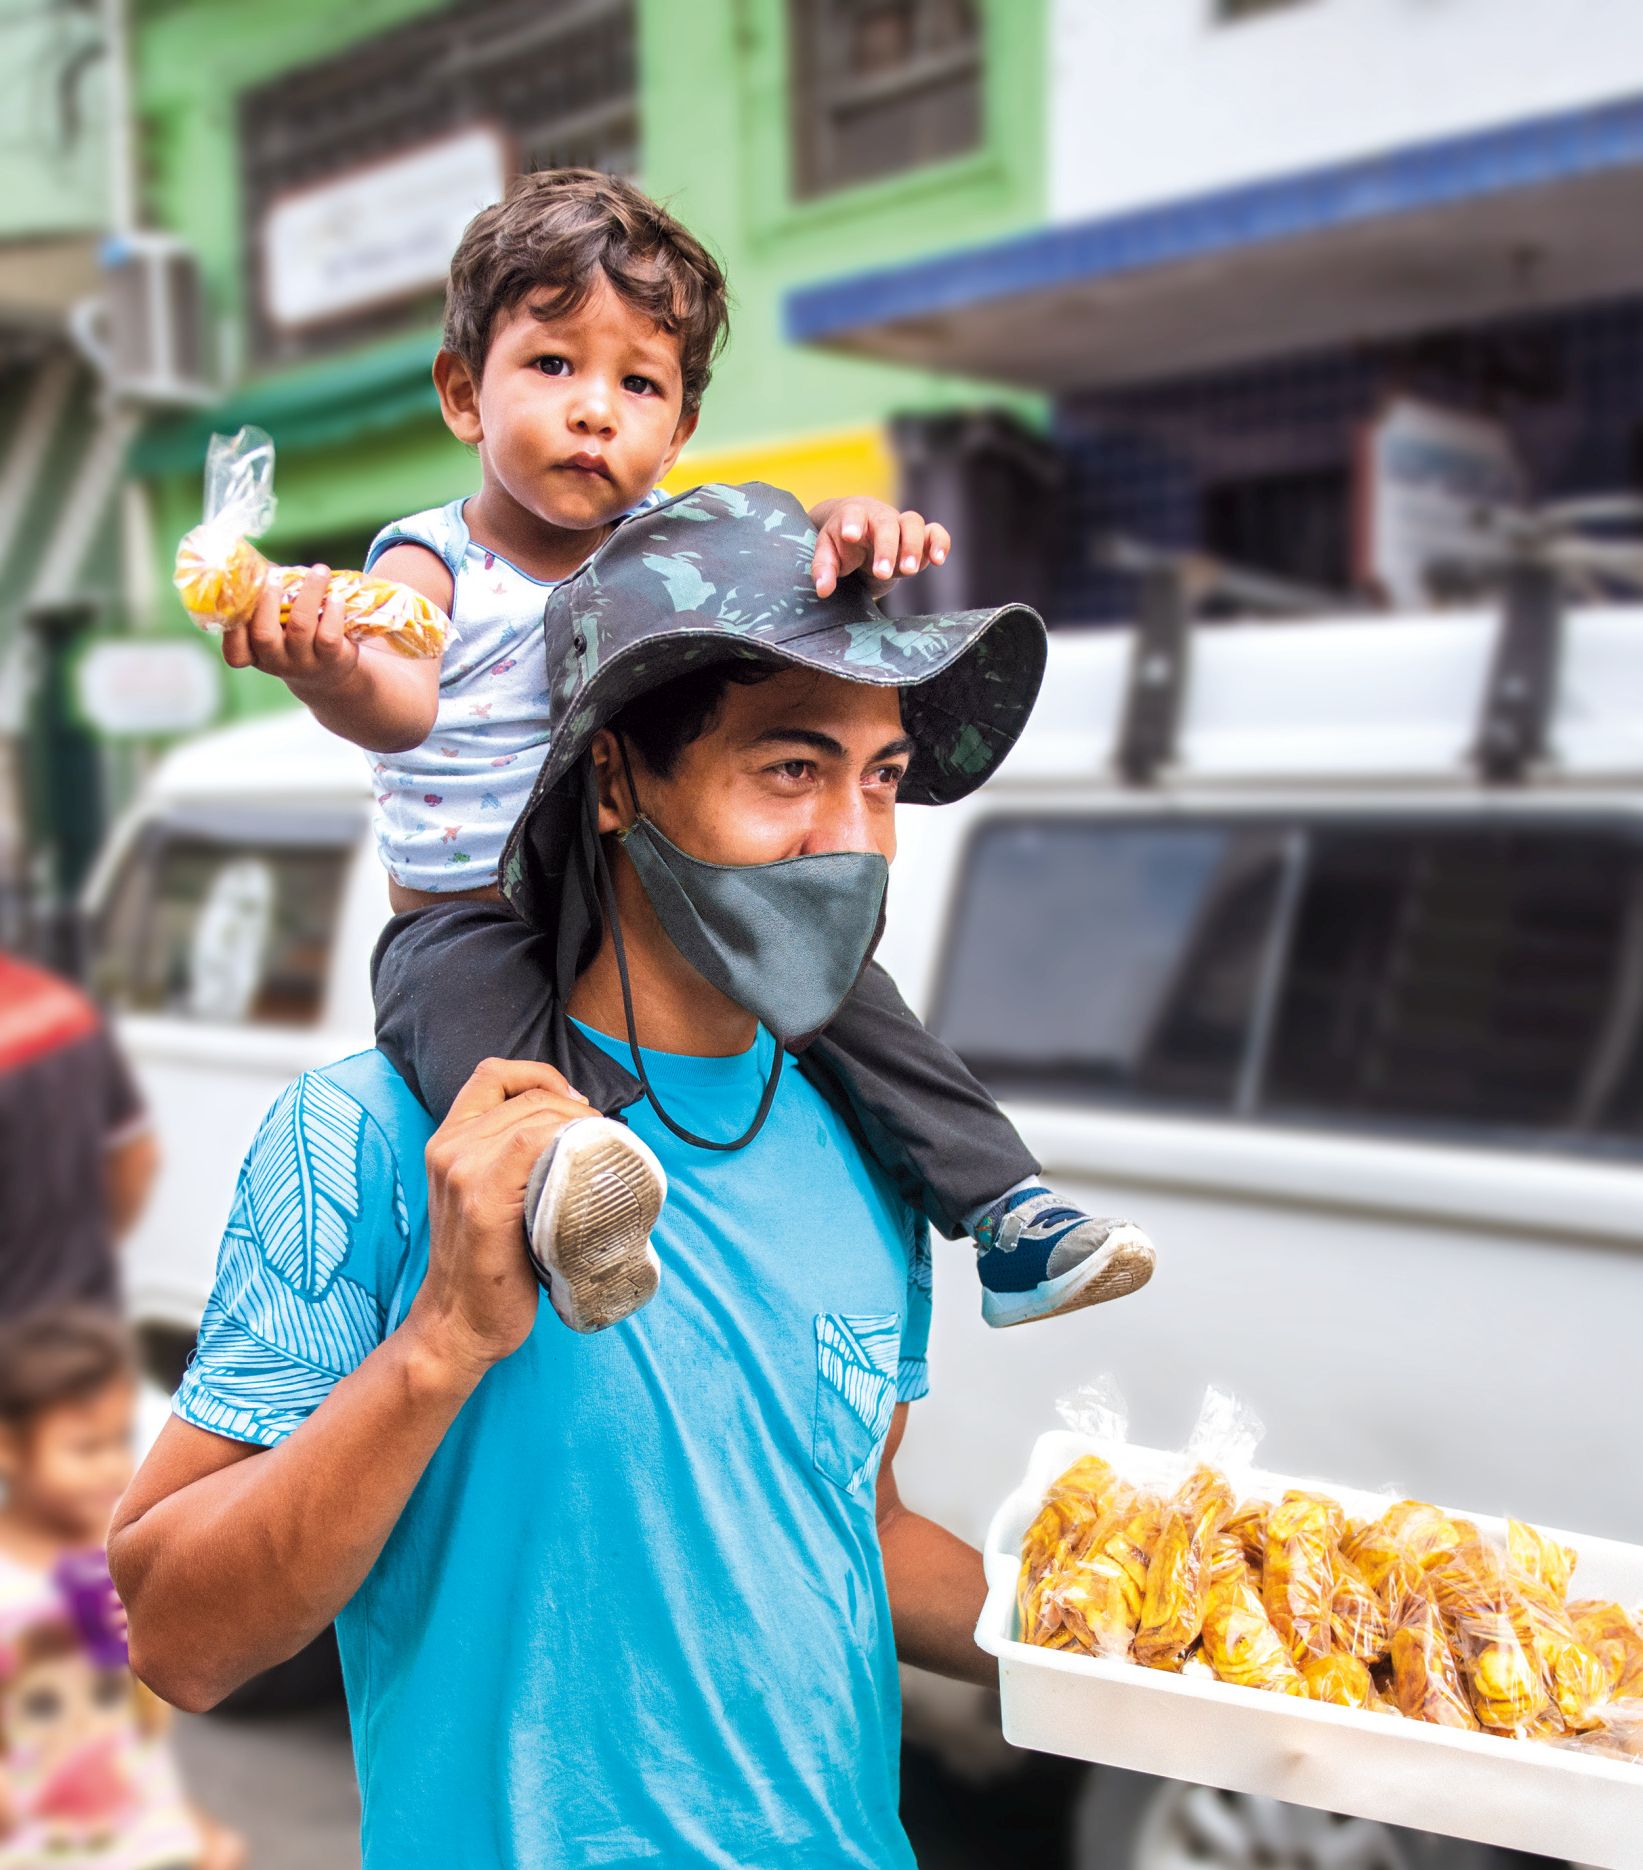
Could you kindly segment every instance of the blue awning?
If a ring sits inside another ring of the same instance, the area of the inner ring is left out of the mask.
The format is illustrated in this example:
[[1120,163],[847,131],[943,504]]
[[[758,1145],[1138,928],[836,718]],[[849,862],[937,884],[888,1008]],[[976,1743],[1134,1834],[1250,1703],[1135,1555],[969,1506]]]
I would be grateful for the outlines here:
[[784,300],[785,329],[792,341],[1051,390],[1135,381],[1269,354],[1643,290],[1643,96],[1532,119],[1107,217],[1049,227],[902,265],[863,271],[794,289]]

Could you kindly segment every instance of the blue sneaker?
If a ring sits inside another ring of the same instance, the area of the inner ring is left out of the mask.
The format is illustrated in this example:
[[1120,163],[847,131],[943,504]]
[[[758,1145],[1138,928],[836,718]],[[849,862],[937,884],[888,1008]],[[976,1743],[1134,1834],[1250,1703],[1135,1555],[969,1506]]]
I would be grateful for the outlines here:
[[1146,1284],[1155,1268],[1155,1249],[1145,1233],[1128,1222],[1091,1217],[1043,1185],[1033,1185],[1012,1191],[975,1227],[983,1311],[987,1324],[1001,1328],[1052,1317],[1130,1294]]

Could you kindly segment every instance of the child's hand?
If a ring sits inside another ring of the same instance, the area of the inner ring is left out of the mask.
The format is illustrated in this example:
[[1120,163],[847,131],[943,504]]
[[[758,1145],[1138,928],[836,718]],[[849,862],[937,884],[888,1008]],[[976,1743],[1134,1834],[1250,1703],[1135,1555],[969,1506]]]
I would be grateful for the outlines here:
[[813,559],[813,575],[817,596],[830,597],[843,577],[862,569],[872,596],[881,596],[898,576],[912,575],[928,566],[943,563],[952,545],[947,529],[910,510],[902,512],[886,502],[862,496],[822,501],[808,514],[819,535]]
[[303,698],[319,695],[346,682],[358,667],[359,646],[343,634],[342,606],[326,604],[331,568],[318,564],[308,571],[292,600],[288,619],[282,627],[280,616],[281,599],[278,579],[269,578],[249,625],[227,629],[222,636],[224,661],[233,668],[255,667],[283,680]]

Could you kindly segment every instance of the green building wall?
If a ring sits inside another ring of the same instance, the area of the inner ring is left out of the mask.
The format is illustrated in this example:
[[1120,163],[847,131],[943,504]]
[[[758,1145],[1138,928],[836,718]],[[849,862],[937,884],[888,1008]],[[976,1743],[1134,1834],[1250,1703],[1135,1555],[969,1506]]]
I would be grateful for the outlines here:
[[[781,335],[781,299],[791,285],[1007,232],[1043,219],[1046,0],[985,0],[985,146],[967,156],[809,202],[794,202],[787,187],[790,80],[785,0],[638,0],[642,182],[709,243],[725,264],[734,297],[732,341],[716,370],[698,435],[675,478],[766,472],[814,498],[816,491],[889,491],[881,426],[891,413],[998,400],[997,393],[952,378],[799,350]],[[135,455],[149,487],[157,566],[166,570],[177,538],[198,516],[204,442],[211,430],[257,421],[279,445],[279,517],[265,544],[277,556],[321,556],[344,564],[386,519],[455,497],[476,484],[476,464],[441,425],[428,374],[438,332],[432,329],[239,385],[220,409],[154,424]],[[243,324],[245,281],[236,130],[238,93],[263,80],[345,49],[432,7],[424,0],[282,0],[279,6],[221,4],[221,0],[137,0],[134,57],[148,219],[185,236],[201,254],[211,298],[235,350]],[[286,700],[284,687],[252,672],[230,678],[229,712],[248,713]],[[156,621],[179,616],[168,586],[155,593]]]

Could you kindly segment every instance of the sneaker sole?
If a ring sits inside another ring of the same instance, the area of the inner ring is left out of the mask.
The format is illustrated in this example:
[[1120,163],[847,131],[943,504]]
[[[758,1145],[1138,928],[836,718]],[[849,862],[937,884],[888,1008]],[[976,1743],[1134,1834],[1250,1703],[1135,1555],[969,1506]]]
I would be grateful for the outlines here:
[[556,1140],[529,1230],[531,1256],[556,1312],[571,1329],[585,1334],[603,1330],[636,1312],[655,1295],[660,1281],[661,1263],[648,1238],[666,1200],[666,1173],[649,1147],[624,1125],[600,1116],[572,1122]]
[[999,1294],[983,1289],[982,1308],[985,1321],[997,1329],[1070,1314],[1086,1307],[1127,1296],[1148,1284],[1156,1265],[1156,1251],[1146,1233],[1126,1223],[1115,1230],[1100,1255],[1030,1292]]

